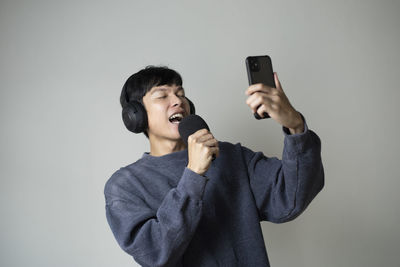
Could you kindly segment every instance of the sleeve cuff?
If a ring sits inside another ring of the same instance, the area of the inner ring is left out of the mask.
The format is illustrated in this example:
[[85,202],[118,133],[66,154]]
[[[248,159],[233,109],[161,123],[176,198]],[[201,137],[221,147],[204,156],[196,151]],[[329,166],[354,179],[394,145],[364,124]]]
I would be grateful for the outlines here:
[[177,186],[177,190],[184,192],[195,198],[202,199],[207,181],[209,179],[196,173],[189,169],[190,168],[185,167],[181,179],[178,184]]
[[282,126],[283,132],[285,136],[292,135],[297,136],[295,135],[300,135],[306,133],[308,131],[308,127],[305,119],[303,115],[299,112],[300,115],[303,121],[304,125],[304,131],[302,133],[292,134],[291,134],[289,129],[286,127]]
[[284,127],[282,127],[283,131],[285,137],[284,142],[286,150],[286,154],[290,157],[290,156],[294,156],[300,154],[305,150],[307,143],[309,132],[308,126],[306,121],[303,115],[300,113],[304,123],[304,129],[303,133],[291,134],[288,128]]

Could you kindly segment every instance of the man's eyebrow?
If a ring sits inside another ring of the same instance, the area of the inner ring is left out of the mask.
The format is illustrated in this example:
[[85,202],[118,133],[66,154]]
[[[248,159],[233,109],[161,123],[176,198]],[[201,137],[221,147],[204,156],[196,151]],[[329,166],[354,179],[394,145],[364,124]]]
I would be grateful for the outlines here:
[[164,91],[168,89],[165,88],[156,88],[151,90],[151,94],[155,94],[153,93],[160,91]]
[[[160,91],[164,91],[168,90],[167,88],[163,87],[157,87],[159,88],[152,89],[150,94],[152,95],[153,94],[156,92]],[[178,91],[184,91],[184,88],[181,86],[179,86],[177,90]]]

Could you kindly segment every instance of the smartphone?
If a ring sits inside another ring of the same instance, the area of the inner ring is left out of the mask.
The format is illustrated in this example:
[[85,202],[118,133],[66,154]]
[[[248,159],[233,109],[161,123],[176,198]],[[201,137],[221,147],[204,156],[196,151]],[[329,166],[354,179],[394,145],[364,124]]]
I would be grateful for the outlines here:
[[[258,83],[262,83],[268,86],[276,88],[273,71],[271,59],[268,55],[261,56],[250,56],[245,59],[249,84],[250,85]],[[258,115],[258,113],[254,113],[254,117],[259,120],[260,119],[270,118],[269,113],[263,112],[264,117],[263,118]]]

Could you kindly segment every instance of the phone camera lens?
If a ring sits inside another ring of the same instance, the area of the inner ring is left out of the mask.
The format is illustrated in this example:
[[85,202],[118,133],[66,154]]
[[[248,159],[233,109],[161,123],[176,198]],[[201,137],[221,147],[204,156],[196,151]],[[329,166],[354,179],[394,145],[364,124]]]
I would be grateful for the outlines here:
[[250,66],[251,70],[255,72],[259,71],[260,67],[259,69],[259,63],[257,59],[252,59],[250,62]]

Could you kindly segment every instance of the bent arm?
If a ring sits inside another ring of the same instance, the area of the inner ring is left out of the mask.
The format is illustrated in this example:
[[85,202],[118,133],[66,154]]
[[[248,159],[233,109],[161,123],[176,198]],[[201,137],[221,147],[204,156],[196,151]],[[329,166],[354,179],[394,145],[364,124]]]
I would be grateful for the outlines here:
[[114,235],[121,248],[129,254],[133,256],[138,263],[144,266],[174,266],[183,254],[191,239],[196,229],[201,217],[202,209],[202,197],[207,179],[185,168],[181,179],[176,188],[171,189],[166,195],[157,211],[155,211],[148,206],[143,199],[136,195],[132,195],[127,199],[118,198],[119,192],[126,189],[114,183],[107,184],[105,188],[106,204],[106,217]]
[[248,171],[251,189],[253,193],[260,216],[260,220],[270,221],[276,223],[282,223],[292,220],[301,214],[324,186],[324,172],[321,157],[321,143],[319,138],[313,131],[309,130],[305,122],[305,128],[303,133],[290,135],[288,128],[283,128],[285,135],[284,146],[282,160],[275,158],[269,158],[265,156],[260,152],[255,153],[248,149],[244,149],[244,155],[248,162]]

